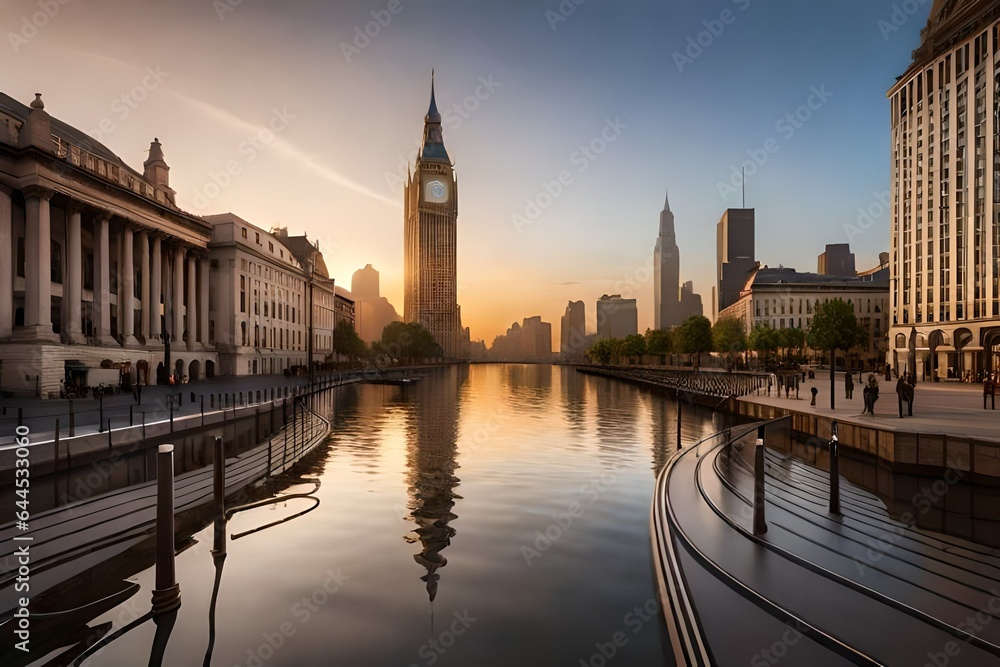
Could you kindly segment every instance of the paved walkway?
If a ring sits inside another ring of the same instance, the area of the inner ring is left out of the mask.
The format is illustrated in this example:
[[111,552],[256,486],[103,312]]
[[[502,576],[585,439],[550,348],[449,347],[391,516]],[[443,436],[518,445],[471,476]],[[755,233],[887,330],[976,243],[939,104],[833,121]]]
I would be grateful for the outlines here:
[[[740,399],[749,402],[760,403],[826,417],[835,417],[841,421],[885,430],[974,437],[1000,441],[1000,396],[997,397],[998,410],[983,410],[983,384],[917,382],[915,390],[913,417],[899,418],[895,380],[886,383],[883,375],[879,377],[879,398],[874,408],[875,415],[862,414],[864,408],[862,388],[855,373],[853,399],[847,399],[844,384],[844,373],[838,373],[836,379],[835,410],[830,409],[830,388],[829,375],[820,371],[815,380],[807,380],[799,385],[799,400],[792,391],[789,398],[778,397],[774,387],[771,396],[751,394]],[[814,385],[818,390],[816,407],[810,407],[811,389]]]

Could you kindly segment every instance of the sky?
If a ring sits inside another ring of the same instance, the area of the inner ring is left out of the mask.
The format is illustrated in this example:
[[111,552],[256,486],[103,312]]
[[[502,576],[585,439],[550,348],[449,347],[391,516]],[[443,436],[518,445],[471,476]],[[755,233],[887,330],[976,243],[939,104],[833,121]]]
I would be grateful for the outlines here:
[[769,0],[539,0],[358,0],[273,2],[268,0],[5,0],[0,6],[0,90],[27,104],[40,91],[49,114],[93,135],[140,172],[152,138],[161,140],[179,207],[202,216],[230,211],[265,229],[281,225],[319,241],[333,278],[349,289],[352,272],[370,263],[381,272],[382,295],[403,311],[403,180],[421,139],[433,68],[445,140],[459,179],[458,292],[465,326],[488,344],[514,322],[536,314],[551,323],[558,350],[559,322],[569,300],[584,300],[592,331],[598,297],[615,293],[638,299],[639,331],[653,326],[652,254],[666,190],[676,219],[682,281],[692,280],[710,315],[715,271],[715,227],[725,208],[743,206],[741,167],[746,167],[746,206],[756,209],[757,260],[813,272],[825,244],[851,242],[859,270],[872,267],[889,244],[888,218],[883,208],[889,185],[889,87],[907,68],[930,9],[930,0]]

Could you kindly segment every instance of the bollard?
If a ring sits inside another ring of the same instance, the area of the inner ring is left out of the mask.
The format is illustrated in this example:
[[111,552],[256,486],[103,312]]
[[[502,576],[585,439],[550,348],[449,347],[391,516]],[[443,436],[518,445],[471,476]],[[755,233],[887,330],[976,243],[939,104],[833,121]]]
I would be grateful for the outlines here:
[[677,403],[677,426],[676,431],[677,451],[682,450],[682,435],[681,431],[682,419],[682,403],[679,391],[676,395]]
[[69,399],[69,435],[71,438],[75,436],[75,416],[73,404],[73,399]]
[[204,394],[202,394],[200,400],[201,421],[201,425],[204,426],[205,409],[204,404]]
[[222,437],[216,437],[214,441],[213,477],[214,483],[214,499],[216,512],[216,516],[221,519],[225,514],[225,455],[224,442]]
[[133,407],[131,404],[129,407],[129,423],[130,427],[134,426],[134,422]]
[[168,401],[169,406],[169,410],[170,432],[173,433],[174,431],[174,402],[171,400]]
[[141,414],[142,436],[144,440],[146,436],[145,419],[145,412],[142,412]]
[[830,488],[829,511],[833,514],[840,514],[839,461],[838,425],[835,420],[831,425],[832,433],[830,444]]
[[758,435],[755,450],[753,524],[753,534],[757,536],[762,535],[768,531],[765,519],[765,456],[764,441],[765,427],[761,425],[758,429]]
[[176,609],[180,606],[180,588],[176,581],[175,570],[174,507],[174,472],[173,459],[174,445],[159,445],[157,457],[157,483],[155,587],[152,597],[152,614],[157,615]]
[[55,424],[54,451],[54,470],[58,469],[59,448],[60,432],[60,419],[56,417]]
[[107,426],[108,442],[109,450],[112,449],[112,437],[111,420],[110,416],[107,421]]

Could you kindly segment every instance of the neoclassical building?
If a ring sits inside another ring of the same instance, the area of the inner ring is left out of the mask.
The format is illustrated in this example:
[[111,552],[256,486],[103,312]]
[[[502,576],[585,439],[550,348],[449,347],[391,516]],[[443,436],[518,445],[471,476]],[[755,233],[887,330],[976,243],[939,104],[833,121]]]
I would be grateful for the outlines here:
[[93,138],[46,113],[40,94],[27,106],[0,92],[0,389],[19,395],[57,395],[63,383],[86,383],[87,370],[113,364],[133,381],[163,383],[172,375],[197,379],[215,373],[216,356],[210,316],[210,270],[208,250],[212,229],[204,220],[177,208],[160,142],[153,140],[141,174]]
[[888,92],[891,109],[891,302],[892,316],[888,362],[900,371],[906,367],[927,378],[971,377],[1000,368],[1000,110],[1000,4],[992,0],[935,0],[911,65]]

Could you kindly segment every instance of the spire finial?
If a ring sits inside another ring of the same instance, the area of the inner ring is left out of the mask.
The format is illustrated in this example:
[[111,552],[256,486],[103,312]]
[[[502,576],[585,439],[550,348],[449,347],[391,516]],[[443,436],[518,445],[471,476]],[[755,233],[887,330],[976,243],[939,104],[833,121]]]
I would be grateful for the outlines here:
[[44,103],[41,99],[41,93],[35,93],[35,99],[30,103],[30,108],[40,110],[44,109]]
[[667,190],[666,195],[664,209],[664,211],[670,211],[669,196],[669,190]]
[[441,117],[436,105],[435,88],[435,70],[432,68],[432,76],[431,97],[429,109],[425,121],[429,123],[441,123]]

